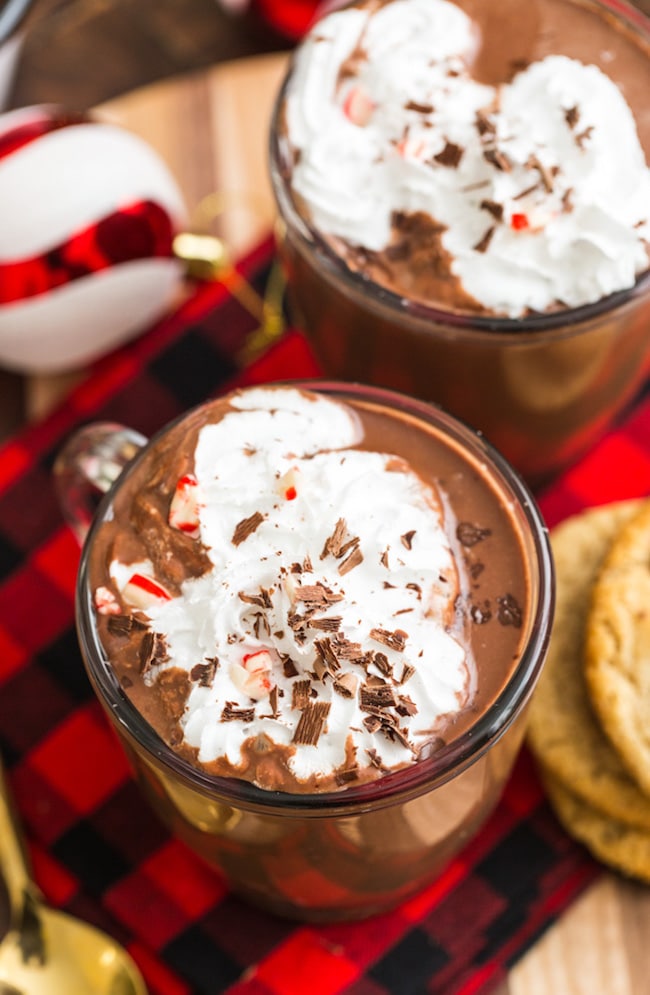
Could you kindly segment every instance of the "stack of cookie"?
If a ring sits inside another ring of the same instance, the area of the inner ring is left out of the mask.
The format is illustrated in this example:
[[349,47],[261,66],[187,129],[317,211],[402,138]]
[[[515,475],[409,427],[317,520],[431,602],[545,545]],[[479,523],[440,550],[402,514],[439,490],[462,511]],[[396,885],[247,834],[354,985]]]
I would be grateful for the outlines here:
[[628,875],[650,882],[650,501],[631,501],[590,510],[565,521],[550,533],[557,571],[557,608],[548,661],[530,707],[528,742],[537,760],[550,801],[564,827],[602,861]]

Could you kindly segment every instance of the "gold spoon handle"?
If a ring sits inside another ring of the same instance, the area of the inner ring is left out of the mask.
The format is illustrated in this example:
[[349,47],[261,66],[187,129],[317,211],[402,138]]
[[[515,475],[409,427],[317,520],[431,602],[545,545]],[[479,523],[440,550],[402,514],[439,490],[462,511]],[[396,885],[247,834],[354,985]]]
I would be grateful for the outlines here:
[[35,894],[37,890],[31,878],[28,858],[3,767],[0,759],[0,870],[9,898],[12,911],[23,907],[25,893]]

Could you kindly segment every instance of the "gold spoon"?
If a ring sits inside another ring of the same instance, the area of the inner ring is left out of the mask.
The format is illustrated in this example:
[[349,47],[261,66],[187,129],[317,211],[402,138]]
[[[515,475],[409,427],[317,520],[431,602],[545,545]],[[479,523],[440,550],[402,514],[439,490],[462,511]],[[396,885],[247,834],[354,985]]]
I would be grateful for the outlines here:
[[0,995],[147,995],[146,988],[138,970],[126,951],[114,940],[92,926],[47,906],[31,878],[26,854],[9,794],[4,772],[0,765]]

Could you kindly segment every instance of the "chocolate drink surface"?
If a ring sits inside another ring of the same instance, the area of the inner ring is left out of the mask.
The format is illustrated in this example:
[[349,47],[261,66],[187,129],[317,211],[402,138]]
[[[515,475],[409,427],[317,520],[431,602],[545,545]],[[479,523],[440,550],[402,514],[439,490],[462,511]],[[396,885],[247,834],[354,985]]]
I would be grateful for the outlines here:
[[368,0],[324,17],[300,46],[284,94],[280,121],[286,147],[285,170],[296,208],[352,270],[404,298],[461,313],[517,318],[584,306],[632,286],[649,268],[650,212],[650,108],[650,60],[647,41],[595,6],[563,0],[537,0],[515,10],[510,3],[469,0]]
[[209,774],[245,779],[265,789],[302,793],[340,791],[417,763],[472,726],[497,698],[518,663],[529,628],[530,578],[519,524],[490,481],[488,470],[431,424],[363,398],[343,401],[301,389],[275,386],[239,391],[195,410],[154,440],[114,493],[111,513],[96,530],[88,566],[98,634],[110,664],[135,707],[175,751]]

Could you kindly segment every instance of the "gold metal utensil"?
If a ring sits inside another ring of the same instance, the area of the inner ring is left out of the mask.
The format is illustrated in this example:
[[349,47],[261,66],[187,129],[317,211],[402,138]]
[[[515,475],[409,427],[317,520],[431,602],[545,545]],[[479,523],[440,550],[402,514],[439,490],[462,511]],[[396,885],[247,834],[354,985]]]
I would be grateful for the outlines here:
[[24,847],[3,771],[0,766],[0,995],[147,995],[146,988],[138,970],[126,951],[114,940],[94,927],[46,905],[31,877]]

